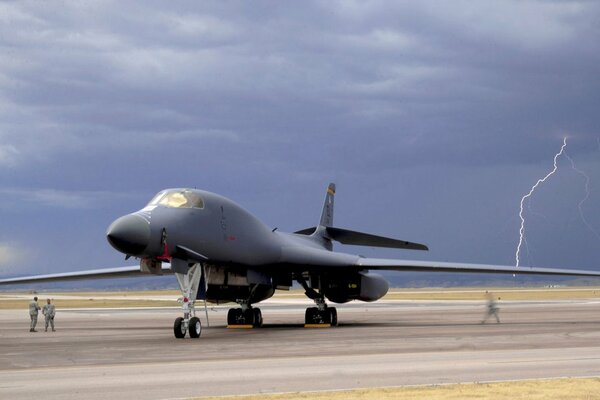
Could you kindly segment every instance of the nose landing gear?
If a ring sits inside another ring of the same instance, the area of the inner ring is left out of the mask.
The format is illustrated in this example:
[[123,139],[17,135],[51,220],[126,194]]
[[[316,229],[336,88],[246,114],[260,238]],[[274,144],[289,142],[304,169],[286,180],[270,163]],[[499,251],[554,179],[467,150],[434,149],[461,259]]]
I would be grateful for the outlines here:
[[199,338],[201,334],[202,328],[200,320],[195,314],[195,310],[194,306],[199,287],[202,270],[202,265],[198,263],[190,267],[187,274],[175,273],[178,282],[183,296],[177,300],[182,304],[183,317],[176,318],[174,325],[174,336],[179,339],[183,339],[188,332],[191,338]]

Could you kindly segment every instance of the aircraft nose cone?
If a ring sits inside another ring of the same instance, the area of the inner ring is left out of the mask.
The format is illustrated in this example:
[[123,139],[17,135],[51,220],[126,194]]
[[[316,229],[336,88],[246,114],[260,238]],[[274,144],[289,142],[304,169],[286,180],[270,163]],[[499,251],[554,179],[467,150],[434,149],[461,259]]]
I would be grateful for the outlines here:
[[139,254],[148,246],[150,238],[150,228],[149,223],[139,216],[130,214],[119,218],[110,225],[107,231],[107,239],[112,246],[119,251],[126,254],[131,255]]

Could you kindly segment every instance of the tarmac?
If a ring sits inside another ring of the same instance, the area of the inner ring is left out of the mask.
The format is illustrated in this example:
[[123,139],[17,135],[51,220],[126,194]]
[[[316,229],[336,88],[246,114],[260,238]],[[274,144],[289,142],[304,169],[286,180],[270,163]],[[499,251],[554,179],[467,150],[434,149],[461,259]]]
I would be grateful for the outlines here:
[[197,396],[332,390],[543,378],[600,376],[600,301],[499,301],[501,324],[491,321],[481,325],[486,303],[470,301],[382,301],[370,304],[352,303],[337,306],[340,326],[324,329],[303,328],[304,311],[311,301],[289,300],[260,303],[266,326],[255,329],[226,329],[226,307],[209,308],[210,328],[207,324],[203,307],[197,309],[204,328],[200,339],[174,339],[172,325],[180,310],[174,308],[57,310],[56,323],[57,332],[44,332],[43,318],[40,314],[37,333],[30,333],[26,301],[22,310],[0,310],[0,399],[122,399],[140,398],[151,399],[184,398]]

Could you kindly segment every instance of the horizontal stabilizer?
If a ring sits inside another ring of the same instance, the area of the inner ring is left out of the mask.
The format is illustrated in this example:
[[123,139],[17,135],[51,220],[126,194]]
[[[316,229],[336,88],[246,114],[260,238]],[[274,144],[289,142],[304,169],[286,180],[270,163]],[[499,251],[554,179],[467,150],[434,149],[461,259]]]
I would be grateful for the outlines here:
[[[328,239],[334,240],[344,244],[362,246],[409,249],[414,250],[429,250],[426,245],[375,235],[340,228],[330,227],[326,227],[325,232]],[[311,235],[316,232],[317,227],[312,227],[293,232],[296,234],[307,235]]]
[[396,248],[416,250],[429,250],[426,245],[380,236],[338,228],[328,227],[326,229],[328,235],[331,239],[341,243],[350,245],[367,246],[391,248]]

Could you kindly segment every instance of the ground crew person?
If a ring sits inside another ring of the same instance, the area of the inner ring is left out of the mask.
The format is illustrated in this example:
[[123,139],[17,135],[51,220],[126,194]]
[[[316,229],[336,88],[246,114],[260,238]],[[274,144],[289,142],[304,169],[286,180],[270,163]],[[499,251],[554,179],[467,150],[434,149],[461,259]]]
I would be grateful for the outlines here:
[[47,333],[48,327],[49,323],[50,324],[53,332],[55,332],[54,322],[55,310],[55,305],[51,304],[51,300],[47,298],[47,303],[43,308],[42,312],[45,317],[45,330]]
[[30,328],[30,332],[37,332],[35,329],[37,323],[38,311],[41,309],[37,303],[38,299],[37,297],[34,297],[32,301],[30,302],[29,307],[29,313],[31,320]]
[[485,317],[482,321],[481,323],[484,324],[487,320],[489,317],[494,316],[496,319],[497,323],[500,323],[499,317],[498,315],[499,309],[497,306],[496,302],[492,293],[490,293],[486,292],[487,302],[487,312]]

